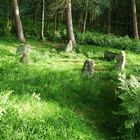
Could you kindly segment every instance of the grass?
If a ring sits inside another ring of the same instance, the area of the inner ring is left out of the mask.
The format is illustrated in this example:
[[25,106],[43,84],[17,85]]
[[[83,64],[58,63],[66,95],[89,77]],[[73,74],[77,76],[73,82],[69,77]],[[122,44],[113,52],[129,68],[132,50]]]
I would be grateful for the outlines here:
[[[0,104],[1,110],[3,110],[0,115],[0,139],[5,140],[24,140],[28,139],[33,140],[74,140],[78,139],[83,140],[108,140],[116,134],[117,127],[115,118],[112,114],[112,111],[116,110],[115,100],[116,80],[117,73],[114,69],[114,62],[107,62],[102,59],[104,50],[107,49],[119,52],[119,50],[109,48],[105,48],[97,46],[79,46],[81,49],[81,53],[76,53],[74,52],[70,54],[65,53],[60,43],[56,50],[57,44],[45,41],[44,43],[30,39],[29,42],[32,46],[32,51],[30,57],[30,61],[28,65],[26,65],[19,63],[19,57],[15,55],[16,48],[20,43],[14,40],[0,39],[0,85],[1,97],[6,102]],[[129,51],[126,51],[127,57],[126,73],[132,73],[138,76],[140,72],[140,63],[139,65],[140,58],[139,54],[135,54]],[[82,77],[81,70],[84,62],[86,58],[92,58],[95,62],[95,73],[93,79]]]

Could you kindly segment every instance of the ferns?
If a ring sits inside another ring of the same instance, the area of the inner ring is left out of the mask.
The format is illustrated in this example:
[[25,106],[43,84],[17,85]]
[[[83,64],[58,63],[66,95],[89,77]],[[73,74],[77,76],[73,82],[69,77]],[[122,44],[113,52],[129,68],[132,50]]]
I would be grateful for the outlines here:
[[120,49],[125,50],[130,50],[134,52],[139,53],[140,51],[140,46],[139,48],[140,42],[138,41],[130,39],[128,36],[123,37],[119,37],[114,35],[105,35],[98,33],[94,32],[96,33],[86,32],[85,34],[77,33],[76,36],[77,42],[80,44],[82,44],[86,45],[84,44],[94,45],[98,45],[102,47],[108,47]]
[[131,140],[135,140],[135,139],[140,137],[140,83],[135,76],[132,75],[127,79],[125,75],[124,74],[120,74],[119,77],[119,91],[117,93],[119,99],[121,99],[120,107],[120,111],[118,113],[119,116],[123,116],[121,117],[123,118],[121,128],[120,126],[119,131],[122,135],[123,140],[124,139]]

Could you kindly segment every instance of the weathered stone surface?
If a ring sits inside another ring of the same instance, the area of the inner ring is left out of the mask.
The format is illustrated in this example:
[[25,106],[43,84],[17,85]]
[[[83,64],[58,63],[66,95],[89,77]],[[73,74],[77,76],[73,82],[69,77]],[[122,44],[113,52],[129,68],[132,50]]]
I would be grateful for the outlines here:
[[116,69],[120,71],[123,71],[125,67],[126,63],[126,55],[124,51],[121,51],[120,54],[119,53],[116,57]]
[[118,54],[111,51],[105,50],[104,55],[104,59],[107,61],[111,61],[115,59],[117,55]]
[[67,53],[69,53],[73,51],[73,45],[71,39],[67,45],[66,50]]
[[24,44],[20,46],[19,46],[16,51],[16,54],[21,55],[20,62],[25,63],[27,64],[29,61],[29,55],[31,51],[31,46],[28,44]]
[[85,76],[89,76],[92,77],[94,73],[94,61],[90,59],[87,59],[84,63],[82,70],[82,74]]
[[18,55],[23,55],[25,53],[26,54],[30,54],[31,50],[31,46],[28,44],[23,44],[21,45],[17,48],[16,53]]
[[20,59],[20,62],[23,63],[27,64],[29,61],[29,55],[24,53]]

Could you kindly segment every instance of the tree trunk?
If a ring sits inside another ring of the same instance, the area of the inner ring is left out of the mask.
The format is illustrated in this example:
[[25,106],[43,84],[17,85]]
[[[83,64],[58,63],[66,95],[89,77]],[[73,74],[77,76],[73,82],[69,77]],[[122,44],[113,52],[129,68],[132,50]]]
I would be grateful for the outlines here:
[[32,10],[33,21],[34,29],[36,32],[36,4],[35,0],[32,0],[32,6],[33,12]]
[[87,20],[88,14],[89,1],[90,0],[86,0],[85,11],[84,9],[85,13],[84,20],[82,29],[82,33],[84,33],[86,29]]
[[40,39],[43,40],[44,40],[44,19],[45,5],[45,0],[41,0],[41,24],[40,35]]
[[9,18],[10,13],[9,8],[9,0],[6,1],[7,6],[7,10],[5,11],[6,13],[6,33],[8,31],[9,33],[9,28],[8,30],[9,26],[9,22],[10,16]]
[[17,0],[13,0],[13,9],[14,21],[14,25],[15,27],[18,40],[22,42],[25,42],[25,38],[24,35],[21,21],[20,17],[18,4]]
[[82,31],[82,33],[85,33],[86,29],[87,19],[88,15],[88,11],[86,9],[84,20]]
[[66,13],[66,21],[67,35],[68,42],[71,40],[74,47],[76,46],[76,43],[74,34],[73,29],[72,16],[72,7],[71,0],[67,0]]
[[57,11],[54,16],[54,33],[57,31],[59,31],[59,12]]
[[132,4],[132,17],[133,31],[133,35],[135,39],[138,39],[139,38],[138,31],[137,18],[136,5],[136,0],[131,0]]
[[82,25],[83,17],[83,13],[81,12],[79,13],[78,24],[78,28],[79,32],[82,32]]
[[56,31],[59,31],[59,18],[60,14],[59,16],[59,10],[56,15]]
[[112,17],[111,19],[112,13],[111,14],[112,10],[112,6],[111,3],[108,9],[108,34],[112,33],[111,32],[111,23]]

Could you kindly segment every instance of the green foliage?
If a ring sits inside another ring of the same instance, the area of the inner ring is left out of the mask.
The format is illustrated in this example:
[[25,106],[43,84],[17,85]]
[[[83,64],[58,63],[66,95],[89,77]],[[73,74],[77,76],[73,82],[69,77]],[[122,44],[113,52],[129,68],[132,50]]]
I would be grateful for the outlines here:
[[[94,109],[94,105],[100,100],[95,96],[99,93],[99,89],[96,85],[97,78],[93,79],[84,79],[81,75],[81,69],[84,61],[86,57],[82,54],[77,54],[74,52],[70,54],[56,50],[49,47],[48,42],[29,41],[33,48],[30,57],[30,62],[27,66],[19,63],[19,57],[16,57],[15,53],[16,51],[16,46],[20,44],[17,42],[12,44],[4,40],[0,42],[0,80],[0,91],[6,90],[6,92],[0,93],[2,96],[7,94],[10,90],[14,91],[5,105],[6,109],[1,118],[0,125],[0,139],[12,139],[16,140],[25,139],[46,139],[55,140],[59,139],[63,140],[68,139],[93,140],[104,139],[104,136],[98,129],[95,122],[95,118],[92,117]],[[96,75],[99,77],[99,74]],[[82,52],[84,48],[83,46]],[[95,103],[95,99],[97,100]]]
[[[12,31],[12,21],[10,20],[6,21],[8,22],[2,21],[0,21],[0,37],[6,36],[9,37]],[[5,24],[6,24],[6,25],[5,26]]]
[[74,0],[73,3],[73,5],[75,5],[73,9],[77,12],[76,13],[80,11],[81,12],[83,12],[81,13],[87,12],[96,18],[98,16],[103,12],[106,7],[109,7],[110,3],[110,0]]
[[139,132],[140,124],[140,83],[136,77],[132,75],[128,78],[127,79],[125,74],[120,74],[119,77],[119,92],[116,93],[118,97],[121,101],[120,102],[120,108],[118,114],[119,115],[120,115],[122,119],[122,123],[120,129],[119,127],[119,132],[124,140],[131,140],[138,139],[140,136],[140,130]]
[[77,42],[81,44],[100,45],[98,46],[108,47],[120,49],[127,50],[129,50],[140,53],[140,41],[136,40],[133,40],[131,39],[127,36],[123,37],[119,37],[111,35],[105,35],[97,33],[94,33],[88,32],[84,34],[79,33],[78,32],[76,36],[77,38]]
[[[25,65],[19,63],[19,57],[15,55],[16,51],[16,47],[21,44],[14,38],[4,38],[0,40],[0,91],[6,91],[0,93],[2,96],[7,95],[10,91],[14,91],[11,96],[3,106],[4,112],[1,116],[0,126],[0,139],[48,139],[52,140],[57,139],[71,139],[92,140],[109,139],[114,136],[115,137],[119,126],[122,119],[111,113],[119,109],[118,104],[118,99],[117,101],[115,92],[117,88],[117,75],[115,70],[114,72],[114,62],[107,62],[103,60],[104,50],[108,49],[116,52],[120,50],[104,47],[84,45],[79,45],[79,50],[74,50],[79,53],[73,52],[69,54],[64,52],[64,48],[60,49],[57,48],[58,43],[53,43],[48,41],[40,42],[36,40],[29,40],[29,43],[32,47],[29,64]],[[132,73],[139,75],[140,70],[139,63],[140,55],[127,51],[127,61],[126,72]],[[95,71],[93,79],[82,77],[81,70],[84,62],[86,58],[94,59],[95,63]]]

